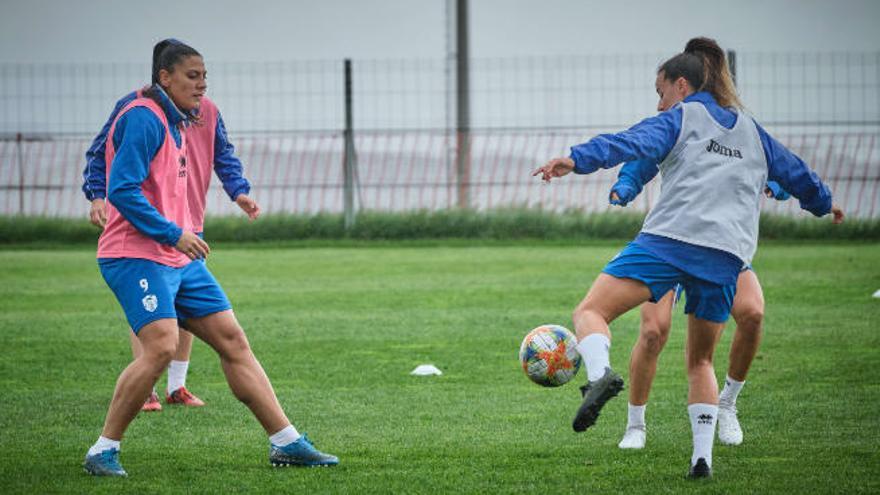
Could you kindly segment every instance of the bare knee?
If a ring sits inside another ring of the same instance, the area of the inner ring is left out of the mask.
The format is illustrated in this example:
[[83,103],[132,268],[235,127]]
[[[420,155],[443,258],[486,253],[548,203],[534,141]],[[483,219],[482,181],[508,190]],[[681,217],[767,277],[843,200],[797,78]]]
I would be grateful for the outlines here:
[[217,350],[221,358],[228,361],[235,361],[245,358],[251,354],[251,350],[249,343],[243,330],[239,328],[236,332],[231,332],[220,340]]
[[139,359],[141,359],[155,369],[156,373],[159,374],[168,366],[176,353],[177,345],[176,339],[164,339],[152,342],[148,346],[144,346],[143,351]]
[[607,323],[610,321],[608,316],[589,298],[587,298],[580,303],[575,309],[572,315],[572,319],[576,322],[580,321],[601,319]]
[[646,352],[655,356],[659,355],[665,345],[668,333],[663,331],[656,326],[645,326],[641,329],[639,337],[640,342]]
[[764,316],[764,309],[762,304],[749,304],[742,308],[733,315],[736,322],[738,332],[743,332],[743,336],[755,338],[760,334]]

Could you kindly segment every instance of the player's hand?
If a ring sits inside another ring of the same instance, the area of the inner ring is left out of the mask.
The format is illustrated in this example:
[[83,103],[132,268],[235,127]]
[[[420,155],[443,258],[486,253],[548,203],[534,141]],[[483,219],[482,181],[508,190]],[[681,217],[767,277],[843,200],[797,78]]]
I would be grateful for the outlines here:
[[245,194],[241,194],[236,197],[235,201],[240,208],[244,211],[251,220],[255,220],[259,216],[261,211],[259,206],[256,201],[251,198]]
[[188,256],[192,260],[206,258],[210,251],[208,244],[202,239],[192,232],[188,231],[184,231],[177,243],[175,247],[180,251]]
[[107,222],[107,218],[106,207],[104,199],[95,199],[91,201],[91,205],[89,215],[90,222],[95,226],[103,229]]
[[832,221],[833,224],[840,224],[844,222],[845,215],[842,209],[838,205],[833,205],[831,211],[833,216]]
[[621,200],[617,192],[613,190],[610,194],[609,200],[611,205],[619,205],[621,204]]
[[765,186],[764,193],[766,197],[771,199],[774,198],[774,194],[770,187]]
[[542,180],[549,182],[552,178],[561,177],[568,174],[574,169],[575,163],[571,158],[566,157],[562,158],[553,158],[544,165],[533,172],[532,176],[542,175]]

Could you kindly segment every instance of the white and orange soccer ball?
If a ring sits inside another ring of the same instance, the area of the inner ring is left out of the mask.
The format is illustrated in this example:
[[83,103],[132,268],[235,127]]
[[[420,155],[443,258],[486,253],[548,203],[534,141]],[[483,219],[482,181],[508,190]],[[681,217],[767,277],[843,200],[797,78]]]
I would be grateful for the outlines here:
[[565,384],[575,376],[581,365],[581,357],[576,348],[576,338],[567,328],[558,325],[546,324],[531,330],[524,339],[520,348],[519,355],[522,367],[529,379],[535,383],[548,387],[556,387]]

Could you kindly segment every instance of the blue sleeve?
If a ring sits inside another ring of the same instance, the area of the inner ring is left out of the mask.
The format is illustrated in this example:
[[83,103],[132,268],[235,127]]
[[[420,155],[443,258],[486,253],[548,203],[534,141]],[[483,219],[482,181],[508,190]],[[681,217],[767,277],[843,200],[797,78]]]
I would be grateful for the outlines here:
[[776,181],[768,180],[766,185],[767,189],[771,192],[773,198],[779,201],[783,201],[788,200],[791,196],[788,192],[781,187]]
[[611,189],[611,193],[617,193],[619,200],[615,201],[611,200],[609,193],[609,202],[612,204],[625,206],[640,194],[644,185],[651,181],[659,171],[656,163],[649,160],[641,160],[626,163],[621,169],[618,175],[618,179]]
[[233,202],[240,194],[248,194],[250,190],[250,184],[243,176],[243,167],[241,162],[235,154],[235,150],[228,138],[222,116],[218,113],[214,144],[214,169],[216,174],[221,181],[225,191]]
[[107,197],[110,203],[139,231],[159,243],[174,246],[182,234],[182,229],[174,223],[163,217],[154,206],[149,203],[142,193],[141,186],[148,176],[150,163],[163,144],[165,137],[165,129],[162,123],[149,109],[137,107],[128,111],[118,120],[112,142],[117,151],[112,163]]
[[574,172],[581,174],[593,173],[600,168],[611,168],[620,163],[644,159],[659,163],[663,161],[676,143],[681,129],[682,110],[679,106],[655,116],[647,118],[623,132],[615,134],[600,134],[589,141],[572,147],[570,156],[575,162]]
[[137,96],[136,92],[132,92],[121,99],[117,102],[111,114],[85,154],[86,164],[82,174],[83,180],[82,190],[87,200],[102,199],[106,198],[106,167],[105,158],[106,140],[113,123],[120,111]]
[[786,191],[799,200],[801,208],[810,212],[816,216],[823,216],[831,211],[832,203],[832,196],[830,190],[808,166],[798,157],[771,136],[760,126],[756,124],[768,164],[768,181],[776,182]]

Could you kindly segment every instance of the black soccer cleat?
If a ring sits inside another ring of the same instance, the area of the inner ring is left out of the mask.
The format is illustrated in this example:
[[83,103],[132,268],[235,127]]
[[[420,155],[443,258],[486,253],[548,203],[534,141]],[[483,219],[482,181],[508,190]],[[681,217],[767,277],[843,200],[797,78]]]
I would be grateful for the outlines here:
[[582,432],[595,423],[603,406],[609,400],[617,395],[624,387],[624,382],[622,378],[610,368],[606,368],[605,374],[599,379],[593,382],[590,382],[580,388],[583,396],[583,401],[577,412],[572,425],[575,432]]
[[686,477],[688,479],[707,479],[712,477],[712,473],[711,469],[704,458],[699,458],[695,464],[691,466],[688,473]]

